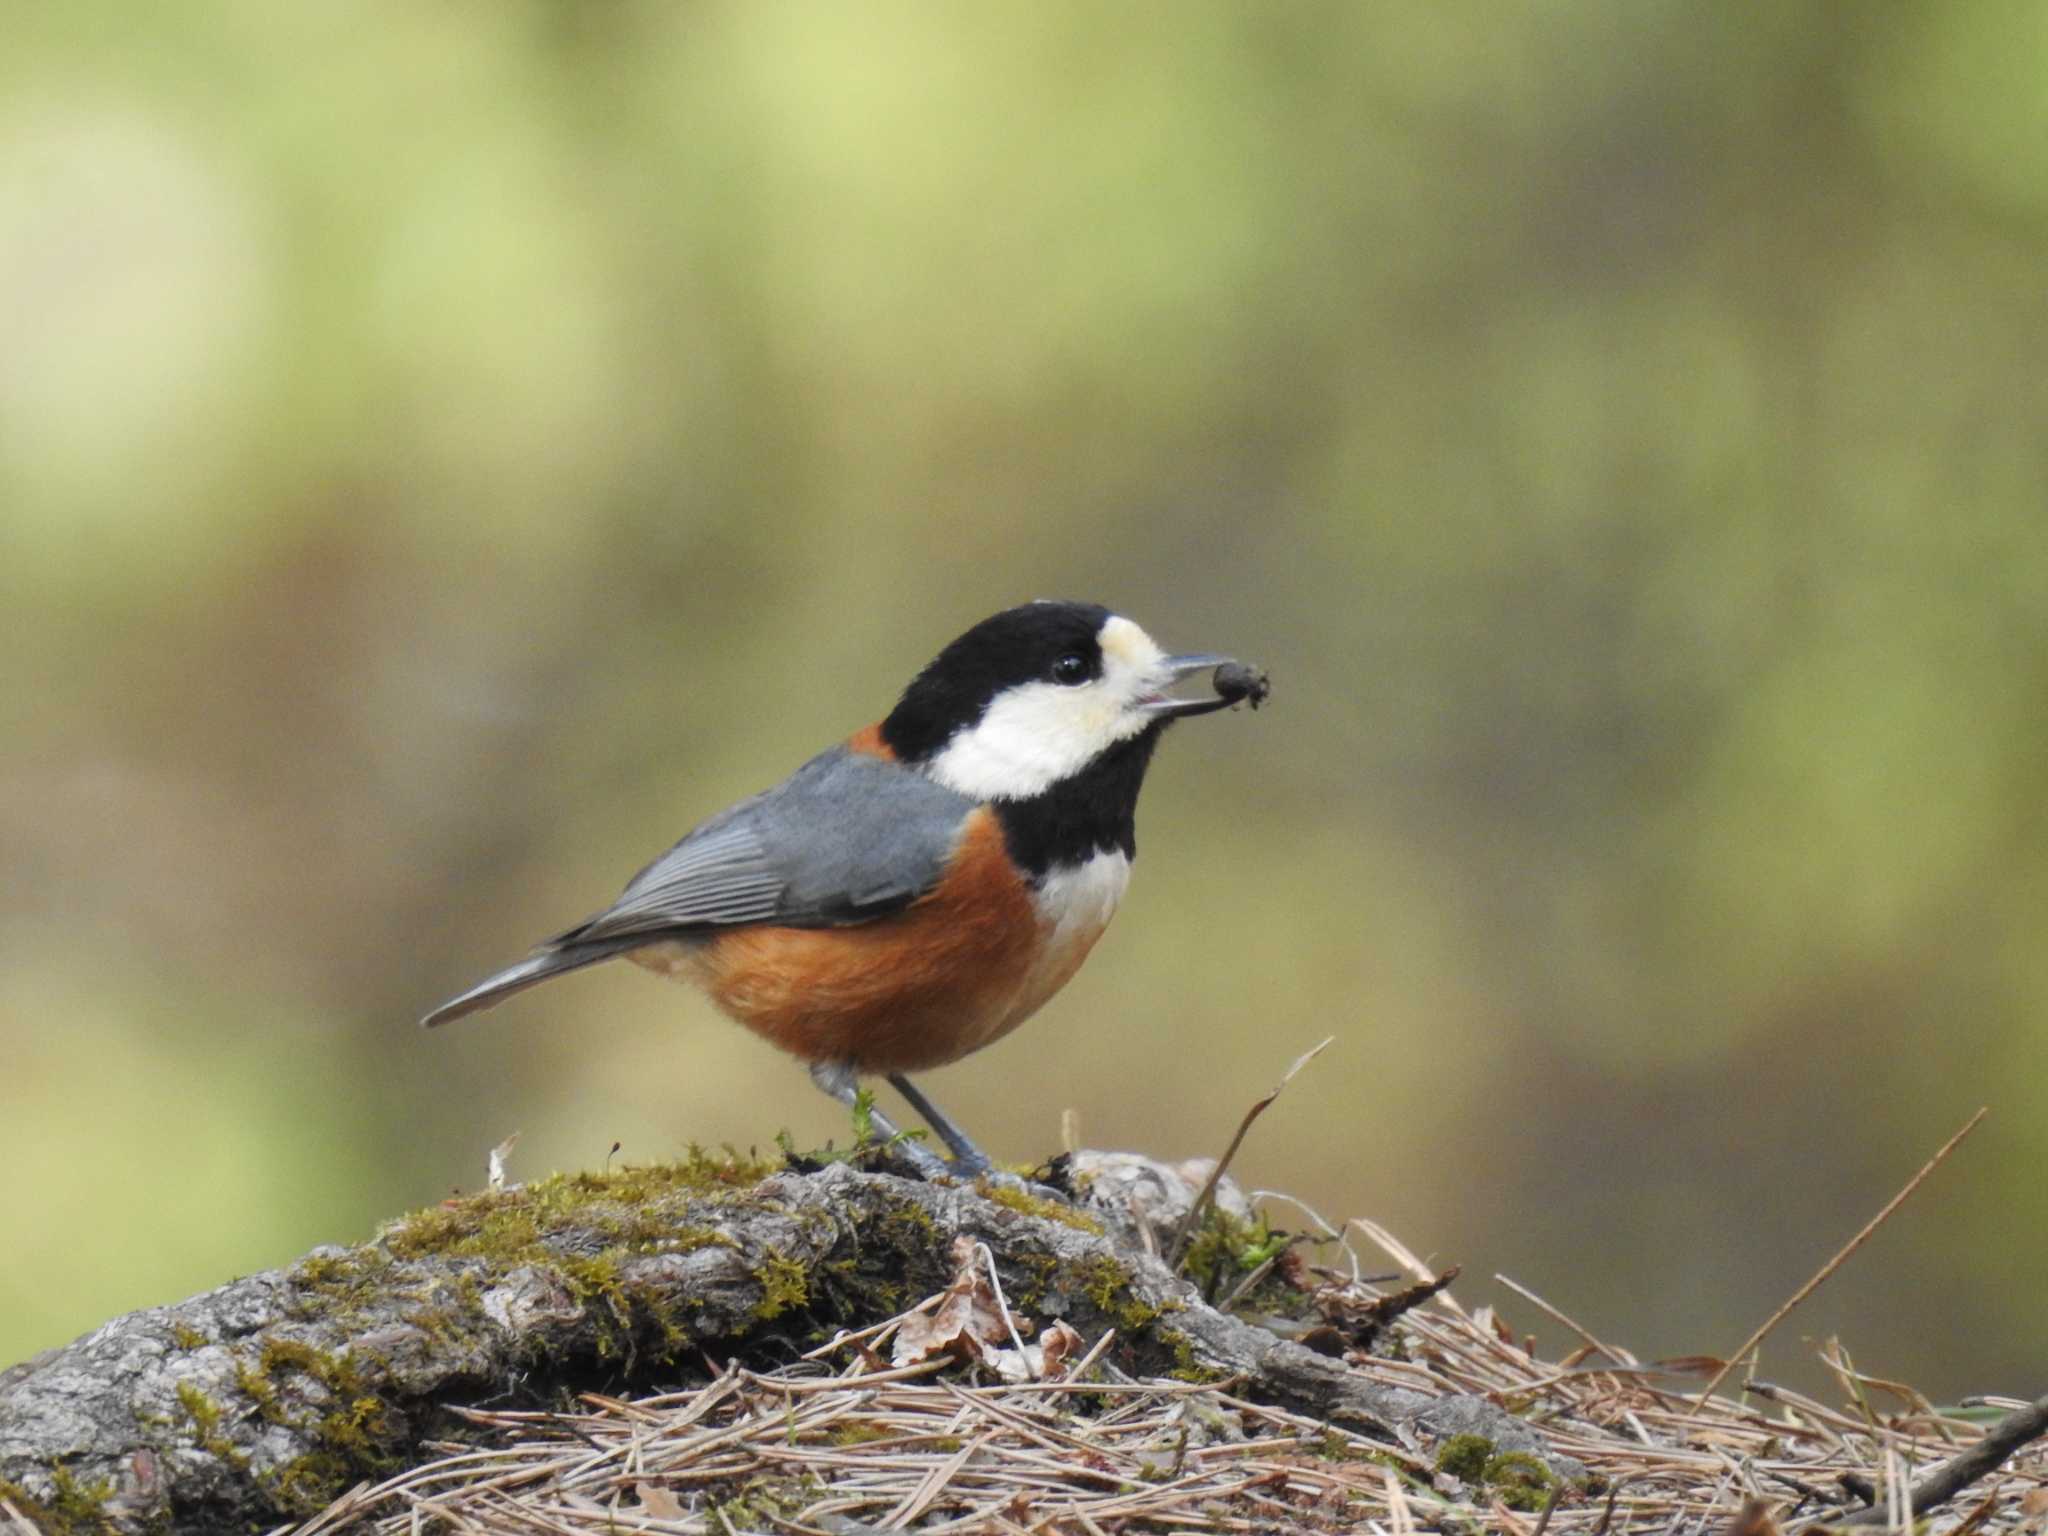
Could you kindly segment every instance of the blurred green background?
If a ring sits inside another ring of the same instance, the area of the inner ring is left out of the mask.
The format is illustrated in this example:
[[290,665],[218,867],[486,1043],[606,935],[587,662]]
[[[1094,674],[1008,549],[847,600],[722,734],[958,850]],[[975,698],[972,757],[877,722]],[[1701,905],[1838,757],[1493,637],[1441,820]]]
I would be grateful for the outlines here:
[[801,1073],[685,991],[607,967],[432,1036],[417,1014],[591,909],[682,829],[880,713],[935,648],[985,612],[1042,594],[1108,601],[1175,647],[1229,649],[1273,668],[1274,704],[1178,728],[1147,787],[1139,871],[1123,915],[1076,984],[1026,1030],[927,1085],[1002,1156],[1051,1153],[1067,1106],[1093,1145],[1210,1153],[1299,1049],[1340,1037],[1252,1134],[1238,1171],[1337,1216],[1369,1214],[1537,1327],[1488,1277],[1502,1270],[1641,1354],[1730,1350],[1979,1103],[1995,1115],[1950,1166],[1766,1348],[1765,1374],[1799,1379],[1815,1339],[1840,1330],[1860,1365],[1941,1392],[2041,1389],[2048,1116],[2043,687],[2048,687],[2048,11],[1986,0],[1897,7],[1175,5],[243,4],[12,6],[0,66],[0,910],[0,1362],[482,1182],[487,1148],[519,1129],[518,1175],[717,1143],[845,1135]]

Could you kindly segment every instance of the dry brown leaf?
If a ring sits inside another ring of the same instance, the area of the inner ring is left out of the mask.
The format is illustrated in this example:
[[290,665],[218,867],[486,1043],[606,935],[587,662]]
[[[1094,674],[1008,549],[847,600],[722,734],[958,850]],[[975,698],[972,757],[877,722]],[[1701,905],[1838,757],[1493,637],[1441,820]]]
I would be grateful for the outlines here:
[[1064,1373],[1068,1361],[1083,1352],[1083,1340],[1080,1334],[1063,1320],[1056,1320],[1041,1336],[1041,1379],[1051,1379]]
[[1025,1344],[1018,1348],[999,1348],[989,1351],[985,1362],[1004,1380],[1015,1383],[1053,1379],[1060,1375],[1062,1362],[1082,1349],[1081,1336],[1063,1321],[1057,1321],[1046,1332],[1042,1343]]
[[[995,1354],[1016,1355],[1018,1351],[1001,1349],[1010,1342],[1011,1329],[980,1260],[974,1240],[963,1236],[955,1239],[950,1252],[956,1271],[939,1305],[927,1314],[909,1317],[895,1335],[892,1352],[893,1365],[901,1367],[922,1363],[941,1354],[950,1354],[967,1363],[990,1362]],[[1029,1379],[1027,1372],[1013,1379]]]

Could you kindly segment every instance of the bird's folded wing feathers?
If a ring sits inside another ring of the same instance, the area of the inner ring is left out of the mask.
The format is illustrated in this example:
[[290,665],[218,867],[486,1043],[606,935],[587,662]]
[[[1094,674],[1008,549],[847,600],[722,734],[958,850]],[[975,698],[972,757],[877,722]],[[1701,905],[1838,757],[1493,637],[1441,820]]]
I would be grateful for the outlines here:
[[937,884],[974,802],[892,762],[848,751],[841,746],[812,760],[781,784],[708,820],[635,876],[612,907],[549,942],[554,948],[633,936],[756,923],[814,927],[861,923],[900,909]]

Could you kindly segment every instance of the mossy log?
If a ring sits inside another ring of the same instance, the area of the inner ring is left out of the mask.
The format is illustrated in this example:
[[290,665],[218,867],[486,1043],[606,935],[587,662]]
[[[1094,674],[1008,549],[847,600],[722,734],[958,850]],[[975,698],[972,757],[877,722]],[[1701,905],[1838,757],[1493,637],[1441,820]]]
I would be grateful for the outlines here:
[[836,1331],[879,1322],[947,1284],[952,1240],[963,1234],[989,1245],[1011,1304],[1041,1318],[1062,1317],[1091,1339],[1114,1326],[1126,1371],[1244,1377],[1243,1392],[1321,1418],[1432,1443],[1465,1432],[1560,1463],[1528,1427],[1480,1398],[1434,1397],[1373,1384],[1352,1368],[1211,1307],[1162,1263],[1086,1211],[983,1187],[931,1184],[839,1163],[803,1172],[742,1159],[697,1156],[677,1164],[562,1177],[451,1201],[395,1223],[365,1246],[320,1248],[290,1268],[254,1275],[189,1300],[120,1317],[72,1344],[0,1373],[0,1494],[49,1529],[163,1533],[262,1530],[319,1508],[349,1486],[411,1465],[470,1430],[450,1408],[474,1403],[551,1405],[578,1391],[621,1392],[699,1378],[726,1357],[780,1362]]

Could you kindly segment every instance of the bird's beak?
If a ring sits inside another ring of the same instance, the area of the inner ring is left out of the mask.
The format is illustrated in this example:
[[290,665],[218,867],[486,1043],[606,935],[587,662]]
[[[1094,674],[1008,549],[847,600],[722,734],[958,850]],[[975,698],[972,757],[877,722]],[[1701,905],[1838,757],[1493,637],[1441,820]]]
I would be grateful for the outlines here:
[[1208,697],[1181,699],[1170,697],[1167,691],[1183,678],[1233,663],[1233,658],[1216,653],[1187,653],[1166,657],[1160,665],[1158,689],[1137,700],[1136,709],[1154,717],[1178,718],[1202,714],[1225,708],[1236,702],[1238,698],[1218,693]]

